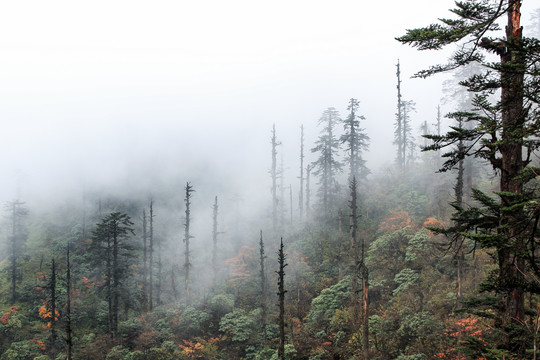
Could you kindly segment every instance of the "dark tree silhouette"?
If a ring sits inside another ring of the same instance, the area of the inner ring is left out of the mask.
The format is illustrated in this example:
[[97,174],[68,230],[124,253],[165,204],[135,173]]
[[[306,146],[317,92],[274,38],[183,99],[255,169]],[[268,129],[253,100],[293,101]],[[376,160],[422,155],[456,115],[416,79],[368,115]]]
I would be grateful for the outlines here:
[[349,113],[347,117],[343,122],[345,132],[341,137],[341,142],[346,145],[345,149],[348,153],[347,160],[349,167],[349,179],[355,177],[357,182],[364,180],[369,173],[369,169],[366,166],[366,162],[363,158],[362,153],[368,150],[369,146],[369,136],[365,133],[364,129],[360,128],[360,120],[365,120],[364,116],[358,114],[359,101],[357,99],[351,98],[347,109]]
[[[538,287],[528,274],[538,274],[538,266],[535,254],[536,243],[535,236],[537,221],[532,221],[540,212],[529,207],[531,200],[530,193],[524,190],[528,181],[537,177],[537,172],[529,167],[532,152],[538,148],[538,121],[540,117],[538,110],[540,83],[538,79],[538,50],[540,43],[538,39],[523,37],[520,21],[521,0],[501,0],[494,2],[475,0],[456,2],[456,8],[451,10],[459,19],[441,19],[442,24],[433,24],[423,28],[409,30],[398,40],[422,50],[439,49],[447,45],[460,42],[460,46],[446,65],[436,65],[415,75],[423,77],[474,63],[482,64],[486,70],[473,75],[461,83],[476,94],[474,105],[477,110],[463,115],[476,124],[472,129],[456,128],[442,136],[431,136],[435,143],[429,149],[437,149],[455,144],[461,140],[469,144],[479,144],[479,147],[467,146],[459,150],[454,147],[445,155],[449,158],[443,165],[443,169],[451,169],[465,156],[476,156],[489,161],[492,166],[500,175],[500,189],[498,202],[477,190],[473,191],[474,197],[483,206],[474,210],[459,208],[455,226],[448,233],[465,233],[481,245],[494,250],[498,265],[498,274],[492,277],[488,289],[495,291],[503,297],[496,308],[497,316],[496,327],[505,335],[502,348],[522,358],[525,354],[525,309],[524,302],[526,290],[539,292]],[[497,20],[507,17],[505,37],[490,39],[489,34],[501,30]],[[489,96],[500,88],[500,101],[494,105],[489,102]],[[485,57],[486,52],[499,55],[499,62],[494,62]]]
[[279,338],[278,359],[285,360],[285,354],[284,350],[285,344],[285,295],[287,291],[284,286],[285,273],[284,269],[289,264],[285,263],[286,255],[284,251],[283,239],[281,237],[280,246],[278,253],[278,258],[279,270],[275,272],[278,274],[278,289],[277,296],[278,294],[279,320]]
[[118,212],[113,212],[102,219],[93,232],[93,248],[98,261],[105,261],[106,265],[105,284],[106,288],[109,313],[108,318],[109,332],[112,339],[116,338],[118,334],[118,325],[120,288],[128,277],[128,270],[129,264],[127,261],[132,255],[134,248],[129,242],[129,236],[134,235],[133,224],[130,218],[127,214]]
[[263,235],[261,229],[260,234],[259,248],[260,256],[259,260],[260,268],[261,290],[260,298],[261,314],[261,319],[262,339],[263,345],[266,345],[267,339],[267,334],[266,323],[267,319],[266,296],[267,291],[266,286],[265,259],[266,259],[264,247]]
[[193,237],[190,232],[191,212],[191,197],[194,190],[192,185],[187,181],[185,188],[185,203],[186,207],[185,214],[184,234],[185,254],[184,270],[185,272],[185,282],[186,304],[191,304],[190,283],[190,272],[192,265],[190,259],[190,241]]

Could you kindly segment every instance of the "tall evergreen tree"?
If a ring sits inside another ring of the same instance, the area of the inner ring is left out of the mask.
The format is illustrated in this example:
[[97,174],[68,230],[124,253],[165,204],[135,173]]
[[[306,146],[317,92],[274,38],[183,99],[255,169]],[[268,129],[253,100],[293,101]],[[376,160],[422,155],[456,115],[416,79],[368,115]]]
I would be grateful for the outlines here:
[[415,159],[416,146],[412,132],[412,128],[410,114],[411,112],[416,111],[416,105],[414,101],[409,100],[405,101],[401,101],[402,111],[402,149],[403,153],[402,156],[404,167],[405,169],[409,167]]
[[[66,317],[66,335],[65,339],[66,345],[67,350],[66,355],[67,360],[72,360],[73,338],[72,318],[71,305],[71,293],[72,289],[71,276],[70,251],[70,242],[68,242],[66,252]],[[83,233],[84,235],[84,228]]]
[[19,260],[26,238],[26,233],[23,224],[23,219],[29,213],[24,204],[25,203],[18,200],[14,200],[7,203],[5,207],[10,223],[10,234],[8,239],[9,243],[9,255],[10,261],[9,274],[11,282],[10,299],[13,306],[17,300],[17,285],[20,281],[19,266]]
[[118,334],[119,316],[119,305],[120,291],[128,291],[125,287],[121,289],[128,277],[130,263],[127,261],[132,255],[134,248],[129,241],[129,236],[134,235],[133,224],[130,218],[127,214],[118,212],[113,212],[102,219],[93,232],[93,247],[97,261],[105,261],[105,276],[106,296],[108,304],[108,321],[109,331],[111,338],[116,338]]
[[[492,277],[488,289],[497,292],[500,296],[495,325],[505,335],[499,350],[509,352],[520,358],[525,357],[526,341],[524,300],[526,291],[540,292],[538,285],[529,274],[536,274],[538,267],[534,240],[537,223],[530,219],[538,214],[534,199],[526,188],[527,182],[538,174],[530,168],[531,153],[540,146],[538,140],[540,115],[538,111],[540,81],[538,59],[539,39],[523,37],[520,21],[521,0],[501,0],[494,2],[474,0],[456,2],[456,8],[451,10],[458,19],[441,19],[442,24],[433,24],[428,27],[410,30],[398,40],[422,50],[439,49],[449,44],[461,42],[468,45],[459,47],[447,65],[437,65],[419,72],[416,76],[423,77],[476,62],[482,64],[486,69],[461,83],[477,94],[473,105],[480,111],[463,114],[469,119],[477,122],[473,129],[455,128],[444,136],[433,136],[434,144],[429,148],[436,149],[453,144],[460,140],[480,144],[479,148],[467,147],[459,151],[452,148],[447,155],[449,159],[444,165],[446,170],[452,167],[461,159],[470,155],[486,159],[500,175],[500,186],[497,201],[476,190],[473,194],[483,207],[469,210],[461,208],[456,218],[457,225],[448,231],[454,233],[470,231],[467,236],[479,242],[483,246],[494,250],[499,270]],[[506,16],[507,22],[504,35],[498,38],[487,37],[500,31],[498,20]],[[500,100],[495,104],[489,103],[489,95],[496,90],[500,90]],[[485,52],[499,55],[499,62],[495,63],[486,59]]]
[[300,173],[299,180],[300,178],[299,195],[299,215],[300,221],[302,221],[304,216],[304,179],[305,181],[304,172],[304,157],[305,159],[304,152],[304,127],[305,126],[301,125],[300,149]]
[[218,198],[219,197],[215,196],[215,200],[212,209],[213,209],[212,224],[212,241],[213,245],[212,254],[213,281],[213,286],[215,286],[217,281],[218,267],[217,258],[218,246],[217,248],[218,236]]
[[142,285],[142,304],[144,311],[148,310],[148,266],[147,235],[147,224],[146,209],[143,208],[142,230],[143,242],[143,271],[142,278],[143,276]]
[[190,281],[190,271],[192,266],[190,258],[190,241],[193,237],[190,232],[191,212],[191,198],[194,191],[193,186],[187,181],[185,188],[185,203],[186,207],[185,214],[184,234],[185,254],[184,268],[185,274],[185,282],[186,304],[191,304]]
[[263,345],[266,345],[267,339],[267,323],[266,325],[267,318],[266,295],[267,291],[265,267],[265,263],[266,257],[264,247],[264,243],[262,233],[262,229],[260,232],[259,251],[260,255],[259,260],[260,269],[261,289],[260,301],[261,311],[261,327],[262,331]]
[[347,109],[349,113],[347,117],[343,122],[345,132],[341,137],[341,142],[346,145],[345,149],[348,153],[347,160],[349,167],[349,179],[356,178],[357,182],[365,179],[370,172],[362,155],[364,151],[367,151],[369,147],[369,136],[366,134],[364,129],[360,128],[360,120],[365,120],[364,116],[358,114],[359,101],[357,99],[351,98]]
[[278,290],[277,294],[278,296],[279,318],[279,337],[278,358],[281,360],[285,360],[285,350],[284,352],[285,344],[285,295],[287,292],[284,285],[285,273],[284,269],[288,264],[284,261],[286,261],[286,255],[284,251],[283,239],[281,237],[280,246],[278,253],[278,258],[279,270],[275,272],[278,274]]
[[312,163],[315,175],[319,176],[319,194],[321,201],[322,210],[324,215],[329,215],[336,202],[336,198],[339,188],[337,180],[337,176],[342,170],[342,164],[338,159],[339,145],[340,143],[335,133],[335,127],[341,120],[338,112],[335,108],[331,107],[324,111],[318,123],[322,126],[321,134],[318,139],[315,147],[310,150],[314,153],[319,153],[318,159]]
[[153,211],[153,201],[151,198],[149,206],[150,213],[149,214],[149,223],[150,227],[148,236],[149,246],[148,250],[149,254],[148,275],[149,280],[148,289],[148,299],[149,309],[152,310],[154,305],[154,276],[153,272],[154,268],[154,247],[153,220],[154,216]]

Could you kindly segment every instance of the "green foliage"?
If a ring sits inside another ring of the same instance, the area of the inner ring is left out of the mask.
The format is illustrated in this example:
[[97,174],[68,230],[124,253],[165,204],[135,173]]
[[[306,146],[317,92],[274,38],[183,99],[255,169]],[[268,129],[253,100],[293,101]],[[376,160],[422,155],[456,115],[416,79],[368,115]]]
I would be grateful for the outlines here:
[[419,277],[418,273],[410,269],[406,268],[402,270],[395,276],[394,281],[398,286],[393,291],[393,296],[398,294],[412,285],[415,284]]
[[39,345],[36,341],[25,340],[23,341],[13,342],[0,358],[0,360],[31,360],[37,357],[42,355],[42,351]]
[[182,313],[180,317],[179,316],[178,328],[190,335],[194,336],[193,335],[201,333],[210,317],[210,314],[204,311],[199,310],[189,305]]
[[252,337],[257,329],[257,319],[246,311],[241,309],[237,309],[222,317],[219,326],[219,330],[229,336],[233,342],[245,342]]
[[329,327],[331,322],[335,315],[336,311],[344,307],[350,295],[350,287],[351,281],[350,277],[346,277],[334,285],[321,291],[320,295],[313,299],[312,302],[311,309],[307,317],[306,325],[314,331],[318,329],[325,329]]

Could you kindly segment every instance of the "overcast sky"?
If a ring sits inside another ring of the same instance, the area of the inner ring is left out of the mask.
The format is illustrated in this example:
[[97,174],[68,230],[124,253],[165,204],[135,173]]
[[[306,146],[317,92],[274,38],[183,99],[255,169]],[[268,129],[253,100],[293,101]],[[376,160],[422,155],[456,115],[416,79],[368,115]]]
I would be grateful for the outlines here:
[[390,0],[379,2],[355,0],[311,1],[240,1],[76,1],[6,1],[0,5],[0,164],[0,202],[14,198],[19,188],[23,197],[51,194],[63,189],[76,190],[94,184],[130,184],[174,175],[187,181],[194,171],[217,177],[252,179],[266,177],[270,162],[270,129],[275,122],[291,181],[297,177],[300,123],[306,127],[306,148],[310,148],[317,134],[316,123],[325,108],[334,106],[345,116],[347,102],[352,96],[360,100],[360,111],[366,118],[364,125],[372,140],[368,166],[374,168],[390,163],[393,157],[392,135],[396,98],[395,64],[401,60],[404,99],[416,100],[418,111],[413,117],[415,133],[423,120],[434,123],[443,77],[427,80],[408,79],[413,73],[431,64],[444,61],[448,53],[420,53],[395,41],[406,29],[429,24],[439,17],[448,16],[453,0]]

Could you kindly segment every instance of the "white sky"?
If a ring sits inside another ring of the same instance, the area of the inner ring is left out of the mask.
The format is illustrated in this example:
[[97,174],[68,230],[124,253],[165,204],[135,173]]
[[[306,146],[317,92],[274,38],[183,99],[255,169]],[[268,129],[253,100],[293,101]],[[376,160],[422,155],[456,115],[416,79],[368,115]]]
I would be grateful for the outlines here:
[[270,165],[270,128],[275,122],[292,182],[297,176],[300,123],[306,127],[306,149],[310,148],[318,132],[316,122],[324,109],[333,105],[345,115],[347,102],[352,96],[360,100],[360,111],[367,119],[364,125],[372,139],[369,167],[376,168],[378,163],[388,164],[393,158],[392,136],[396,97],[395,65],[399,57],[402,65],[403,97],[417,102],[418,113],[413,116],[416,128],[424,119],[433,124],[441,95],[439,83],[444,79],[410,80],[410,75],[430,64],[444,61],[446,54],[420,53],[398,43],[393,38],[404,34],[405,29],[430,24],[438,17],[449,16],[450,0],[389,0],[381,2],[355,0],[311,1],[240,1],[70,1],[8,1],[0,3],[0,164],[2,171],[0,182],[0,202],[15,197],[17,173],[21,174],[23,198],[67,188],[78,189],[84,183],[134,182],[144,174],[155,177],[186,173],[186,181],[194,167],[218,177],[241,167],[238,177],[247,179],[264,178]]

